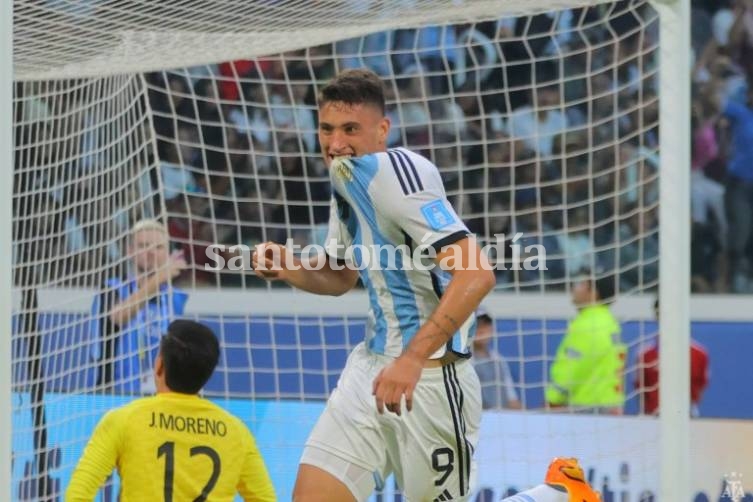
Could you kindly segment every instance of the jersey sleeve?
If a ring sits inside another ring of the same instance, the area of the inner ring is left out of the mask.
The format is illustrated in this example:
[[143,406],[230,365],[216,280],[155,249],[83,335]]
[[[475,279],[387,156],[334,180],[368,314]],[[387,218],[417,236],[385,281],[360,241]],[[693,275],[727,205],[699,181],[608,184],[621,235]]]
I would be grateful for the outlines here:
[[383,174],[373,192],[374,201],[379,211],[396,224],[409,236],[415,245],[431,246],[437,251],[468,236],[470,232],[447,199],[439,171],[431,162],[424,158],[401,149],[396,149],[379,154]]
[[243,442],[245,450],[241,475],[237,488],[238,492],[245,502],[273,502],[277,500],[274,488],[265,464],[254,439],[250,432],[242,424],[242,427],[246,434]]
[[97,425],[72,475],[67,489],[65,501],[70,502],[91,502],[95,497],[98,490],[116,466],[120,442],[121,430],[123,424],[122,415],[117,409],[107,413]]

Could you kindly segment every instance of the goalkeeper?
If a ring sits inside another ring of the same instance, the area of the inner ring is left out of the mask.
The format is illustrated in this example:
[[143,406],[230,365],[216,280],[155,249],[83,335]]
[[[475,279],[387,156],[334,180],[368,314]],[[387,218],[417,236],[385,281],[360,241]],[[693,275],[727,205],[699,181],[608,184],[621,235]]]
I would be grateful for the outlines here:
[[583,471],[576,458],[555,458],[551,462],[546,475],[544,484],[535,487],[502,500],[501,502],[600,502],[602,498],[589,485],[585,478]]
[[171,323],[161,341],[154,372],[157,390],[157,396],[138,399],[125,406],[109,411],[98,424],[73,473],[65,498],[67,502],[92,502],[99,488],[116,466],[122,483],[120,497],[122,502],[163,500],[167,501],[202,500],[232,502],[237,491],[245,501],[271,502],[275,500],[275,493],[264,462],[249,431],[241,421],[210,401],[200,398],[197,394],[210,378],[219,359],[219,343],[213,332],[207,327],[192,321],[178,320]]

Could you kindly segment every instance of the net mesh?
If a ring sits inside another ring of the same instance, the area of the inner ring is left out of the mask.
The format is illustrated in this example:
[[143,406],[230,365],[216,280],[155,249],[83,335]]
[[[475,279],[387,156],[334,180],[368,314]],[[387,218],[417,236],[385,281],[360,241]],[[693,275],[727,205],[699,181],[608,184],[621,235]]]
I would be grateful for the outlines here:
[[[170,4],[157,4],[143,0],[110,1],[92,0],[77,2],[66,0],[52,0],[43,2],[14,2],[14,43],[15,77],[24,79],[59,78],[75,78],[134,72],[210,63],[250,56],[271,54],[330,42],[335,39],[359,36],[376,31],[446,22],[468,22],[505,15],[569,7],[573,4],[564,0],[552,0],[545,2],[528,2],[520,0],[390,0],[381,2],[329,0],[319,0],[313,4],[305,0],[256,2],[229,0],[213,2],[174,2]],[[583,0],[578,5],[598,5],[605,0]]]
[[[245,419],[255,433],[282,499],[288,498],[305,436],[335,384],[350,349],[363,338],[367,301],[360,290],[335,301],[260,282],[247,270],[207,270],[220,255],[226,262],[239,254],[228,246],[291,239],[302,246],[324,242],[330,195],[328,175],[318,151],[316,90],[341,69],[368,65],[384,79],[392,128],[388,146],[406,146],[436,163],[454,208],[497,259],[497,291],[488,302],[497,321],[492,347],[506,358],[517,399],[525,410],[544,411],[550,363],[572,314],[566,292],[584,277],[616,277],[616,305],[629,351],[625,374],[628,413],[642,404],[634,388],[637,352],[652,338],[649,306],[638,294],[654,290],[658,276],[658,187],[657,14],[645,0],[612,3],[524,2],[299,2],[224,2],[159,5],[144,2],[16,3],[16,41],[14,234],[17,301],[14,346],[14,493],[20,498],[63,489],[97,419],[107,410],[149,390],[145,380],[165,322],[179,315],[196,316],[213,326],[223,345],[223,360],[205,392]],[[581,455],[617,476],[624,455],[636,459],[634,475],[653,486],[656,456],[623,437],[628,426],[619,421],[599,423],[598,441],[573,416],[546,413],[487,427],[488,438],[504,445],[492,454],[480,452],[490,470],[502,465],[518,488],[538,482],[551,455]],[[112,328],[112,307],[148,277],[162,274],[166,291],[124,331]],[[144,244],[130,231],[135,223],[147,219],[165,224],[171,248],[185,256],[186,268],[155,239]],[[501,491],[500,481],[482,474],[481,481]],[[635,440],[652,438],[650,429]]]

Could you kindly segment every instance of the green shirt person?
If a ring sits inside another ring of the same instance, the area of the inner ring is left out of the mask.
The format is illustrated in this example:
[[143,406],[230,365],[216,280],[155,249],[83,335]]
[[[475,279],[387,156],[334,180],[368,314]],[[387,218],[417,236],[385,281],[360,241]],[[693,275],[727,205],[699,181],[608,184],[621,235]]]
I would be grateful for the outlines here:
[[594,411],[621,414],[625,398],[623,374],[627,349],[620,339],[620,326],[610,311],[607,303],[614,297],[614,276],[608,276],[594,280],[588,279],[574,285],[572,292],[573,301],[578,309],[578,315],[570,322],[566,334],[558,348],[550,370],[550,383],[546,391],[546,399],[550,406],[556,407],[567,406],[580,411]]

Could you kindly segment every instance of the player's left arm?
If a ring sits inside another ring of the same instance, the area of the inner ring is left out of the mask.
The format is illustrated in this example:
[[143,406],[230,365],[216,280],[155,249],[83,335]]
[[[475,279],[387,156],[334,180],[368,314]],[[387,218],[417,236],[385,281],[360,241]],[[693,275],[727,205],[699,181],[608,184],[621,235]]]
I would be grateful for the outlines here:
[[72,475],[66,493],[65,502],[89,502],[93,501],[99,489],[113,470],[116,464],[118,455],[119,429],[121,423],[117,410],[113,410],[104,416],[95,429]]
[[378,411],[383,414],[384,406],[390,411],[400,414],[400,403],[404,394],[408,412],[412,409],[412,400],[414,388],[418,381],[425,362],[451,339],[454,334],[475,310],[483,299],[494,287],[496,281],[491,265],[473,237],[466,237],[444,248],[437,255],[436,260],[437,264],[454,263],[453,267],[447,270],[452,276],[448,286],[435,310],[426,323],[424,323],[403,352],[394,362],[383,369],[374,381],[373,392],[376,398]]
[[413,245],[418,244],[428,251],[433,250],[434,264],[452,275],[451,279],[433,313],[412,338],[402,355],[382,370],[374,381],[373,390],[380,414],[384,408],[399,414],[401,399],[405,395],[407,410],[412,409],[412,394],[426,360],[446,344],[475,310],[481,301],[495,285],[495,276],[489,261],[447,199],[439,172],[428,160],[404,150],[398,149],[376,155],[383,168],[373,182],[374,204],[376,211],[386,219],[397,224]]
[[447,289],[443,294],[439,304],[428,320],[421,328],[405,350],[404,355],[418,360],[422,363],[446,344],[476,309],[483,299],[493,288],[496,281],[491,265],[473,237],[466,237],[439,251],[436,260],[437,264],[452,263],[454,267],[446,269],[452,276]]
[[252,435],[245,427],[245,425],[241,425],[245,435],[243,443],[245,449],[242,469],[240,478],[237,487],[238,492],[245,502],[273,502],[277,499],[273,485],[263,458]]

